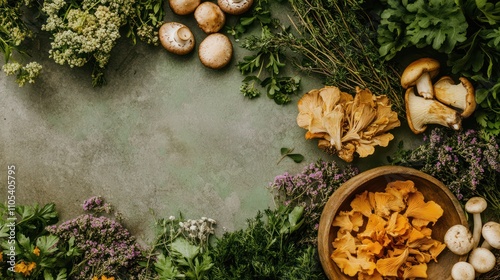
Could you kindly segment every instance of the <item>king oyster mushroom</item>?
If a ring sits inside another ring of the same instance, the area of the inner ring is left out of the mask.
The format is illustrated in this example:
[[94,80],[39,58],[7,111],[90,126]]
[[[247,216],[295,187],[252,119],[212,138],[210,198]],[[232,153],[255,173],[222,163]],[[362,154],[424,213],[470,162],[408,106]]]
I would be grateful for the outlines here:
[[432,78],[438,74],[440,66],[439,62],[437,60],[430,58],[421,58],[411,63],[406,67],[401,76],[401,83],[402,87],[406,89],[410,87],[415,86],[417,90],[418,95],[423,97],[427,99],[432,99],[434,96],[434,91],[432,83]]
[[480,197],[472,197],[466,202],[465,206],[465,210],[469,213],[473,215],[474,226],[473,233],[474,247],[475,249],[478,245],[481,237],[482,225],[481,213],[487,208],[487,202],[484,198]]
[[192,51],[195,45],[195,39],[192,33],[188,27],[180,23],[174,22],[170,22],[163,24],[160,28],[159,33],[160,41],[163,47],[170,52],[175,54],[182,55],[186,54]]
[[195,9],[194,16],[197,22],[199,27],[207,34],[215,33],[219,31],[223,27],[225,23],[225,14],[217,4],[210,2],[203,2]]
[[169,0],[169,5],[171,9],[175,14],[180,15],[187,15],[193,13],[198,6],[200,5],[201,1],[202,0]]
[[420,134],[426,130],[428,124],[436,124],[448,127],[457,130],[461,129],[461,118],[457,111],[435,100],[421,97],[414,94],[414,87],[407,89],[405,96],[405,103],[407,120],[411,130],[416,134]]
[[439,101],[446,105],[459,109],[461,112],[461,116],[465,118],[471,115],[474,111],[476,107],[476,103],[475,98],[474,89],[472,85],[469,80],[464,77],[459,77],[460,83],[455,84],[452,78],[448,76],[444,76],[437,81],[434,85],[434,90],[435,98]]
[[233,15],[239,15],[244,13],[249,10],[253,3],[253,0],[218,0],[218,5],[225,13]]
[[231,61],[233,51],[231,42],[229,38],[223,34],[219,33],[214,33],[209,35],[200,43],[199,48],[199,58],[203,65],[209,68],[214,69],[219,69],[227,65]]

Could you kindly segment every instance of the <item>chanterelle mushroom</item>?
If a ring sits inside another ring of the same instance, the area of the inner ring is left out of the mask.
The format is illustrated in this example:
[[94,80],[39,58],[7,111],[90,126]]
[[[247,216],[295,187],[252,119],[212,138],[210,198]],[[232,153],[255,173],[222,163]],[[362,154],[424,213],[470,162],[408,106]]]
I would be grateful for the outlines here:
[[335,154],[345,161],[350,163],[354,158],[355,151],[361,157],[365,157],[374,153],[375,146],[387,146],[394,136],[387,131],[400,125],[397,115],[390,107],[389,99],[385,96],[376,96],[368,89],[357,88],[354,99],[350,94],[341,92],[339,88],[332,86],[327,86],[319,90],[314,89],[305,94],[298,102],[299,113],[297,117],[297,124],[301,127],[308,130],[306,134],[306,139],[319,139],[318,147],[331,154]]
[[200,44],[199,49],[199,58],[203,65],[209,68],[214,69],[219,69],[227,65],[230,61],[232,57],[232,44],[229,38],[221,33],[216,33],[208,35]]
[[169,5],[171,9],[175,14],[180,15],[187,15],[193,13],[198,6],[201,2],[201,0],[169,0]]
[[209,34],[218,32],[225,24],[225,14],[218,5],[212,2],[203,2],[195,9],[194,16],[199,26],[205,33]]
[[244,13],[249,10],[253,3],[253,0],[218,0],[218,6],[225,12],[232,15],[239,15]]
[[411,130],[416,134],[420,134],[426,130],[428,124],[436,124],[448,127],[458,131],[461,127],[461,118],[457,111],[435,100],[427,99],[421,97],[414,94],[414,88],[410,88],[406,90],[405,99],[405,103],[407,120]]
[[434,85],[435,98],[446,105],[459,109],[461,112],[461,116],[465,118],[471,115],[474,111],[476,107],[476,103],[475,98],[474,89],[472,85],[469,80],[464,77],[459,77],[460,83],[455,84],[452,78],[448,76],[444,76],[437,81]]
[[183,55],[188,53],[192,51],[195,45],[195,39],[192,33],[188,27],[180,23],[174,22],[169,22],[162,25],[159,31],[160,42],[165,49],[171,52],[176,54]]
[[437,60],[430,58],[421,58],[411,63],[406,67],[401,76],[401,83],[402,87],[406,89],[410,87],[415,86],[419,95],[427,99],[432,99],[434,96],[434,92],[432,84],[432,78],[436,76],[438,73],[440,66],[439,62]]

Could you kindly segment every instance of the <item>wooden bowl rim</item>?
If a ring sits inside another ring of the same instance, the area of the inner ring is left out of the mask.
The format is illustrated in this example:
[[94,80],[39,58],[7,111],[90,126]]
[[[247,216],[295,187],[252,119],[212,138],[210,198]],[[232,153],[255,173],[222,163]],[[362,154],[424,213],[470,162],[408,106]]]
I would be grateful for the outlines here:
[[[461,205],[455,196],[443,183],[432,176],[413,168],[400,166],[380,166],[362,172],[348,180],[343,184],[331,195],[324,208],[321,215],[319,225],[317,242],[318,252],[321,264],[325,273],[330,280],[336,280],[337,276],[331,266],[333,262],[330,258],[330,244],[324,240],[328,240],[332,221],[338,210],[334,206],[338,197],[348,197],[357,190],[351,186],[358,186],[377,177],[394,174],[401,174],[418,177],[422,178],[436,185],[445,193],[452,203],[457,214],[462,224],[468,226],[467,219]],[[466,256],[460,256],[460,261],[466,261]],[[445,280],[452,280],[451,275]]]

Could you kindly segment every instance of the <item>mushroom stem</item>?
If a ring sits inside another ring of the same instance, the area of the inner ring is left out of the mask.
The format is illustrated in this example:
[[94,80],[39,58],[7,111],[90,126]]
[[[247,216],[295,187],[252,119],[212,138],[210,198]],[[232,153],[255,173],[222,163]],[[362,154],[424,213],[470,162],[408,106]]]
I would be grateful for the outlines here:
[[176,42],[181,44],[188,40],[191,36],[191,33],[188,27],[184,26],[180,28],[174,33],[174,39]]
[[473,248],[475,248],[478,246],[481,236],[482,222],[481,218],[480,213],[476,213],[474,214],[473,215],[474,224],[473,235],[473,239],[474,243]]
[[424,72],[416,82],[416,87],[419,94],[420,95],[426,99],[433,99],[434,95],[434,92],[431,78],[428,72]]
[[483,248],[490,250],[494,249],[493,248],[485,239],[480,247]]
[[465,210],[469,213],[473,215],[474,226],[473,233],[473,248],[476,248],[478,245],[481,237],[482,227],[481,213],[486,209],[487,205],[487,203],[485,199],[481,197],[473,197],[469,199],[465,205]]

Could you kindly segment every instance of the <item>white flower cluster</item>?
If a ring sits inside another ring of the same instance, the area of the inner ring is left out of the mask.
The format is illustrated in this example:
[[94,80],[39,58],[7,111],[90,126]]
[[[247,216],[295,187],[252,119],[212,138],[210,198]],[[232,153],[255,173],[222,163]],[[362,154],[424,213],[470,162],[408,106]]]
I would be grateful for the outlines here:
[[120,36],[119,28],[126,23],[129,15],[132,11],[132,6],[135,0],[85,0],[81,2],[80,7],[75,7],[64,0],[46,0],[43,5],[42,11],[48,15],[47,20],[42,29],[53,33],[53,40],[51,44],[50,57],[54,59],[56,63],[63,64],[67,63],[71,67],[81,67],[89,61],[94,58],[100,68],[105,68],[109,60],[111,51]]
[[21,87],[28,83],[34,83],[36,78],[40,74],[42,67],[39,63],[35,62],[31,62],[23,66],[17,62],[11,62],[3,65],[2,70],[8,75],[16,75],[16,81],[19,85]]
[[195,220],[188,219],[188,220],[183,222],[179,222],[180,229],[185,236],[192,241],[203,244],[207,242],[210,235],[214,234],[214,228],[216,224],[216,221],[210,218],[202,217],[201,219]]

